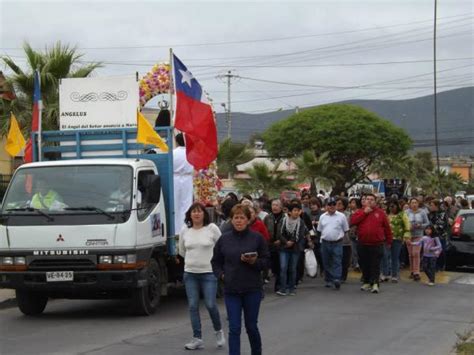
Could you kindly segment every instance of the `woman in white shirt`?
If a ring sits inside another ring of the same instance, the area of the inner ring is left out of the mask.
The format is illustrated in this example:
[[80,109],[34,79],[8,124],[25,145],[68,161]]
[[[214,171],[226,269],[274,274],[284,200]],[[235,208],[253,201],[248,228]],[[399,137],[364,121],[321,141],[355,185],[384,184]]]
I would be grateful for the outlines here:
[[185,344],[185,348],[189,350],[199,349],[203,347],[200,316],[199,311],[200,292],[202,292],[205,304],[211,318],[216,335],[217,346],[221,347],[225,345],[225,340],[221,324],[219,311],[216,302],[217,280],[212,271],[211,261],[214,246],[221,234],[219,228],[214,224],[210,222],[210,217],[204,206],[199,203],[193,203],[187,211],[185,215],[185,221],[186,225],[181,229],[179,237],[179,253],[184,259],[184,274],[183,279],[188,300],[191,323],[193,331],[193,338],[189,343]]

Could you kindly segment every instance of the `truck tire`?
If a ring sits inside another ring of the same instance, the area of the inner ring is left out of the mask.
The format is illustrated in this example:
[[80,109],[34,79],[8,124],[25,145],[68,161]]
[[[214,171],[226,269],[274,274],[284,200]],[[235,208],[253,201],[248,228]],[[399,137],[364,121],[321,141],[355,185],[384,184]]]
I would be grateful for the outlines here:
[[16,298],[18,307],[23,314],[28,315],[37,315],[41,314],[44,310],[48,301],[48,297],[47,296],[30,291],[24,290],[16,290]]
[[160,272],[157,261],[155,259],[151,259],[146,272],[147,274],[147,286],[135,289],[132,291],[132,307],[134,314],[139,315],[148,316],[153,314],[159,306],[161,293],[161,285]]

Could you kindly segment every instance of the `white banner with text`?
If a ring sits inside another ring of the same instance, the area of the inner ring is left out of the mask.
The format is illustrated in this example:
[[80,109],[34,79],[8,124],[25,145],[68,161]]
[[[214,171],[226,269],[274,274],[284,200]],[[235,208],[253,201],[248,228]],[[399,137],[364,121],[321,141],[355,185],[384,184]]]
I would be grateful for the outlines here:
[[124,128],[129,128],[136,127],[137,117],[137,108],[139,104],[139,85],[134,75],[126,76],[95,78],[69,78],[61,80],[59,92],[60,106],[60,119],[59,126],[60,130],[87,129]]

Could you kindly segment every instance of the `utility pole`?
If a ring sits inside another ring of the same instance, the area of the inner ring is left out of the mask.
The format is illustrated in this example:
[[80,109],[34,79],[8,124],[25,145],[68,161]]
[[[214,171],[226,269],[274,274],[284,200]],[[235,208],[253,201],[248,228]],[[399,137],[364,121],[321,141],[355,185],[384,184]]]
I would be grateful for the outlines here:
[[226,74],[220,75],[216,77],[219,78],[223,80],[225,79],[227,86],[227,104],[222,104],[226,112],[227,132],[227,139],[231,139],[232,116],[231,103],[231,87],[232,81],[234,78],[238,78],[238,76],[233,74],[231,70],[228,70]]
[[228,127],[227,134],[228,139],[231,139],[231,81],[232,75],[230,69],[226,75],[225,75],[227,79],[227,123]]
[[437,169],[438,187],[440,189],[440,179],[441,175],[440,166],[439,153],[438,130],[437,103],[437,52],[436,48],[437,36],[437,0],[434,0],[434,18],[433,41],[433,67],[434,83],[434,97],[433,95],[434,103],[434,124],[435,144]]

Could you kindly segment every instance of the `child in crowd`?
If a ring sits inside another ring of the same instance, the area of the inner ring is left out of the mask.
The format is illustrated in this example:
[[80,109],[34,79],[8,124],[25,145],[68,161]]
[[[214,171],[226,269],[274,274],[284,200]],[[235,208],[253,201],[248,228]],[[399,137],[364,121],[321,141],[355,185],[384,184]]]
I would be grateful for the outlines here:
[[435,279],[436,265],[437,259],[440,254],[442,250],[442,246],[440,241],[438,237],[433,237],[433,227],[430,225],[424,229],[424,235],[421,240],[417,242],[417,245],[423,245],[423,257],[422,261],[423,269],[429,279],[428,286],[435,286]]

